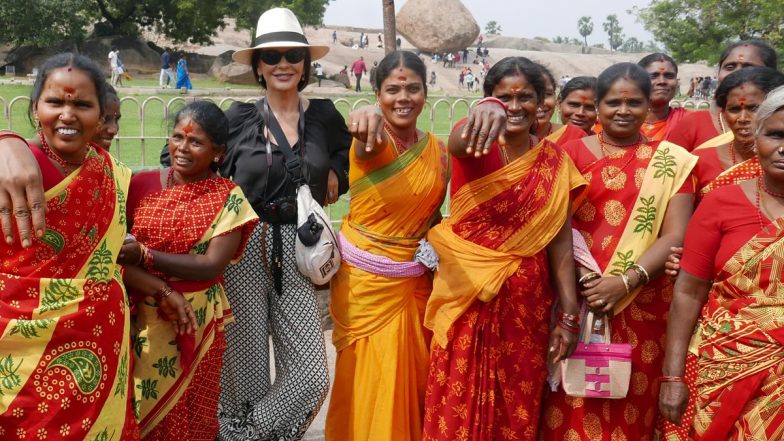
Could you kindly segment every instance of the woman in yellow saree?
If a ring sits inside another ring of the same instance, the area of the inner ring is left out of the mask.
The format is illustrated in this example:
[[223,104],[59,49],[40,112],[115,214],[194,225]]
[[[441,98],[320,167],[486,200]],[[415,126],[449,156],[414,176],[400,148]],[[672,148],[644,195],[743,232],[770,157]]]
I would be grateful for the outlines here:
[[326,439],[333,441],[418,441],[421,436],[422,409],[429,356],[430,337],[422,325],[425,303],[431,289],[431,271],[414,257],[430,255],[420,242],[432,224],[440,219],[440,207],[445,197],[448,175],[448,158],[445,147],[434,135],[417,131],[416,120],[424,105],[426,94],[426,69],[421,60],[410,52],[399,51],[388,54],[379,64],[376,84],[378,107],[368,106],[351,113],[349,129],[354,137],[350,157],[350,211],[344,219],[339,237],[343,262],[331,283],[331,312],[334,323],[333,342],[337,350],[336,373],[326,424]]
[[694,327],[702,310],[702,318],[698,326],[699,356],[696,382],[697,395],[694,422],[695,438],[699,440],[780,440],[784,424],[779,404],[784,398],[781,354],[784,335],[781,319],[784,309],[781,288],[784,278],[780,263],[784,248],[784,87],[771,92],[759,108],[754,126],[757,153],[762,170],[761,177],[711,191],[700,204],[689,226],[667,330],[667,346],[659,402],[662,414],[671,422],[680,423],[688,401],[688,390],[684,376],[687,351]]
[[[50,57],[40,69],[31,95],[31,111],[39,129],[39,146],[29,145],[40,171],[45,192],[47,229],[35,239],[13,244],[0,242],[0,439],[138,439],[138,429],[131,408],[129,310],[119,268],[115,262],[125,235],[125,198],[132,173],[91,141],[99,126],[104,103],[105,80],[99,68],[91,60],[79,55],[65,53]],[[0,137],[19,137],[4,133]]]

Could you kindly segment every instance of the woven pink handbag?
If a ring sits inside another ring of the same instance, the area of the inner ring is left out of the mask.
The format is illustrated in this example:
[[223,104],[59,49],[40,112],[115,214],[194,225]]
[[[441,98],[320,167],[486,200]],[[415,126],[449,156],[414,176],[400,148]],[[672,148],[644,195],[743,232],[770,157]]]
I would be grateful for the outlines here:
[[575,397],[620,399],[626,396],[628,391],[631,373],[631,345],[627,343],[619,344],[610,343],[610,329],[609,320],[605,321],[604,343],[590,343],[590,337],[595,324],[594,314],[590,311],[587,316],[581,338],[578,342],[574,353],[567,359],[562,361],[561,372],[561,382],[566,394]]

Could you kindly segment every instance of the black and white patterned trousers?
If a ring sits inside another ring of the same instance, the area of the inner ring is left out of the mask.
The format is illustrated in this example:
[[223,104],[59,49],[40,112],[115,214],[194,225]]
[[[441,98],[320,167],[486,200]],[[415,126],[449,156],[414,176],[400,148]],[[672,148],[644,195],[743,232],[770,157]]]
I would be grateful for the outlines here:
[[[268,226],[265,237],[262,223],[258,224],[249,241],[244,256],[237,265],[229,266],[224,275],[226,292],[236,321],[226,327],[226,349],[221,380],[222,388],[219,413],[220,427],[219,440],[232,441],[267,440],[284,441],[301,440],[327,395],[329,382],[324,336],[321,327],[314,287],[296,268],[294,249],[295,225],[281,225],[283,244],[283,291],[281,296],[274,291],[272,276],[262,257],[262,239],[266,242],[266,262],[272,262],[272,227]],[[275,382],[271,382],[269,355],[269,335],[272,336],[275,364]]]

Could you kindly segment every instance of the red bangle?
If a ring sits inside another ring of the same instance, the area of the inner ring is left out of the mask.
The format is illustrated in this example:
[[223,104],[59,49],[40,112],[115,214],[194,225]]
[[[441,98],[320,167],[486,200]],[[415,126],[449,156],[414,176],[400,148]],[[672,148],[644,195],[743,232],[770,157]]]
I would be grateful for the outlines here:
[[499,104],[504,110],[508,112],[508,107],[504,102],[499,99],[495,97],[489,96],[491,97],[486,97],[480,100],[476,105],[480,105],[484,103],[491,102]]
[[659,383],[672,382],[678,382],[689,385],[684,377],[676,376],[662,376],[658,378]]

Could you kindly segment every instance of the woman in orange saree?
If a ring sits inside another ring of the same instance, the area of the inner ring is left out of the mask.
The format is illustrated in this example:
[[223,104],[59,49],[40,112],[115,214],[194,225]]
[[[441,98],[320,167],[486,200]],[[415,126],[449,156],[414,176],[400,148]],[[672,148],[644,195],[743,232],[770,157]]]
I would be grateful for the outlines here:
[[[664,329],[671,290],[668,279],[661,276],[670,247],[681,244],[692,206],[693,183],[689,175],[697,159],[671,143],[647,141],[639,132],[646,116],[651,87],[648,73],[635,64],[621,63],[610,67],[599,76],[597,91],[599,117],[604,129],[603,133],[566,144],[564,148],[591,185],[586,198],[577,208],[572,223],[582,236],[603,273],[583,285],[582,295],[590,308],[611,317],[612,343],[629,343],[632,347],[632,371],[629,392],[624,399],[579,398],[567,396],[563,391],[549,392],[545,399],[544,420],[540,426],[542,440],[637,440],[648,441],[652,439],[656,414],[653,384],[659,373],[664,348],[661,338]],[[579,277],[588,277],[589,270],[578,266]]]
[[578,128],[583,131],[583,136],[593,133],[592,129],[596,123],[596,119],[597,115],[595,101],[596,77],[580,76],[573,78],[567,82],[561,90],[558,99],[558,107],[561,120],[564,126],[570,126]]
[[650,99],[650,110],[642,129],[642,134],[652,141],[659,141],[667,138],[677,123],[689,112],[681,107],[672,108],[670,103],[677,93],[678,82],[677,78],[678,68],[674,60],[668,55],[661,53],[653,53],[641,59],[637,64],[649,73],[652,84],[652,93]]
[[[195,101],[182,108],[174,118],[174,127],[168,144],[172,160],[171,168],[138,173],[131,181],[128,200],[128,217],[134,239],[126,241],[120,256],[125,269],[124,279],[134,304],[133,355],[133,373],[142,440],[165,440],[214,441],[218,433],[217,409],[220,390],[219,382],[225,345],[224,325],[233,320],[221,276],[229,262],[238,260],[258,219],[239,186],[213,173],[224,150],[230,124],[219,107],[208,101]],[[173,326],[166,311],[174,297],[189,304],[188,311],[193,312],[191,332],[177,332],[181,322]]]
[[[729,130],[717,107],[712,107],[711,109],[688,112],[674,128],[665,139],[682,147],[688,151],[692,151],[706,142],[716,137],[727,133]],[[719,61],[718,82],[720,86],[728,75],[735,71],[748,67],[765,67],[777,69],[778,59],[776,52],[767,42],[755,39],[738,41],[726,48],[721,55]]]
[[[548,357],[563,358],[574,349],[577,308],[569,210],[571,193],[586,184],[562,150],[550,141],[536,142],[529,132],[543,90],[542,75],[536,65],[521,57],[504,58],[489,70],[484,85],[486,98],[470,114],[465,124],[457,124],[449,138],[449,147],[456,159],[452,185],[451,215],[427,234],[440,259],[425,317],[425,324],[434,334],[426,400],[423,440],[468,440],[535,439]],[[550,309],[556,295],[562,307],[558,326],[550,333]],[[490,150],[480,141],[473,145],[462,133],[490,132]],[[495,140],[502,126],[506,142],[502,148]],[[474,157],[475,150],[486,154]]]
[[104,101],[105,81],[99,67],[83,56],[66,53],[50,57],[40,69],[31,95],[31,111],[39,127],[39,147],[29,144],[42,175],[45,192],[47,230],[30,242],[0,243],[0,408],[0,439],[138,439],[138,430],[131,406],[129,310],[119,268],[115,262],[125,237],[125,196],[132,173],[91,141],[98,128]]
[[780,317],[784,311],[781,289],[784,278],[778,260],[784,249],[784,148],[781,135],[784,131],[784,89],[780,88],[770,93],[759,109],[755,126],[757,152],[762,173],[758,178],[714,190],[704,198],[689,226],[667,330],[667,348],[659,397],[659,405],[663,416],[673,423],[691,424],[682,420],[689,397],[685,368],[687,353],[694,344],[691,331],[701,316],[696,338],[699,354],[696,378],[692,380],[697,392],[693,425],[697,440],[780,440],[784,422],[778,409],[784,397],[784,382],[780,355],[784,336]]
[[337,351],[335,379],[326,422],[325,439],[337,441],[420,441],[422,413],[429,356],[430,335],[422,325],[425,304],[431,290],[431,272],[419,259],[425,247],[420,244],[431,225],[439,220],[448,180],[448,157],[445,147],[433,134],[420,132],[415,125],[426,98],[426,70],[422,61],[411,52],[397,51],[387,55],[378,65],[375,88],[379,105],[361,108],[351,113],[349,129],[354,137],[350,155],[350,209],[343,221],[339,237],[343,262],[331,282],[331,312],[334,324],[333,341]]

